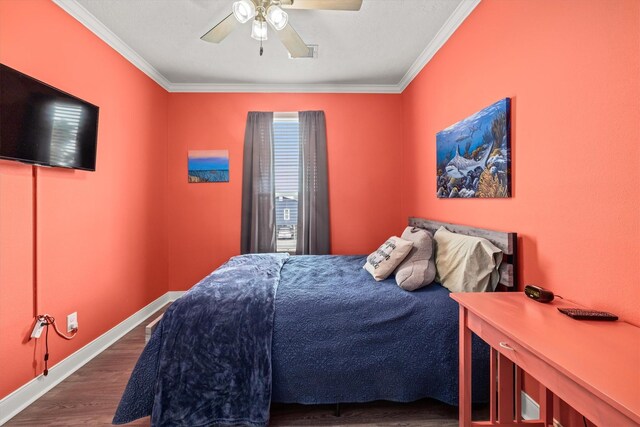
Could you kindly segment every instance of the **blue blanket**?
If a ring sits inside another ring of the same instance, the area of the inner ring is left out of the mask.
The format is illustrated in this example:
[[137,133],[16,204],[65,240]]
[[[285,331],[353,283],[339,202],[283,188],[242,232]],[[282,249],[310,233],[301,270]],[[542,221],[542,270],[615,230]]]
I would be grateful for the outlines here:
[[[152,413],[152,425],[238,425],[261,426],[268,423],[270,401],[308,403],[360,402],[378,400],[409,401],[430,397],[456,406],[458,395],[458,306],[438,283],[411,293],[400,289],[392,278],[377,283],[363,268],[365,256],[287,256],[266,254],[236,257],[199,283],[170,307],[138,361],[114,419],[114,423],[125,423]],[[473,345],[473,398],[475,402],[488,400],[488,349],[474,336]]]
[[280,271],[287,255],[264,254],[235,257],[200,282],[169,307],[137,363],[113,420],[113,424],[122,424],[150,414],[153,426],[233,426],[237,425],[264,426],[268,424],[271,393],[271,348],[275,294],[280,278]]
[[[449,290],[436,283],[413,292],[408,292],[398,287],[393,276],[378,283],[361,267],[365,264],[366,256],[297,256],[289,258],[283,268],[276,303],[272,352],[273,374],[273,401],[287,403],[324,404],[342,402],[365,402],[379,400],[406,402],[429,397],[457,406],[458,396],[458,304],[449,297]],[[473,402],[488,401],[488,347],[475,336],[473,340]]]

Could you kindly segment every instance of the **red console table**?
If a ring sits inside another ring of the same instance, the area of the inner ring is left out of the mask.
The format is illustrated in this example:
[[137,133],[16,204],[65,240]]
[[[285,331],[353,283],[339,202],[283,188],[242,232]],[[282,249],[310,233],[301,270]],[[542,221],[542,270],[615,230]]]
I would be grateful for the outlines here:
[[[529,299],[522,293],[454,293],[450,296],[460,304],[460,394],[459,398],[460,426],[551,426],[553,422],[553,395],[556,395],[598,426],[640,426],[640,328],[624,322],[578,321],[561,314],[556,308],[578,306],[567,301],[557,299],[546,305]],[[472,331],[491,346],[491,396],[490,421],[471,421],[471,335]],[[523,421],[520,416],[520,368],[540,382],[540,421]]]

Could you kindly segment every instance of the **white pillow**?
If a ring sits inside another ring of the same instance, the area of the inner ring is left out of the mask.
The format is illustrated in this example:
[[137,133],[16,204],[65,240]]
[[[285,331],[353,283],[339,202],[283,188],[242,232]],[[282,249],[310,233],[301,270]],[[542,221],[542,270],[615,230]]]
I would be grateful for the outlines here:
[[475,292],[494,291],[499,279],[498,269],[502,260],[503,255],[501,251],[486,239],[453,233],[440,226],[434,237],[436,244],[436,265],[438,281],[452,292]]
[[380,281],[386,279],[404,259],[410,251],[413,245],[411,241],[402,239],[396,236],[392,236],[374,252],[367,257],[367,260],[363,268],[369,272],[373,276],[375,280]]

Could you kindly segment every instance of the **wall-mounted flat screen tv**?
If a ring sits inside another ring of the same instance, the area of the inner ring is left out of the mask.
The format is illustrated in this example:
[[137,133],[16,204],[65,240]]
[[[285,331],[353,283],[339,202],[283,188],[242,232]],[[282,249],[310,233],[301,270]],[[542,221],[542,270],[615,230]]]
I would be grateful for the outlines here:
[[0,63],[0,158],[19,161],[31,164],[96,171],[96,152],[99,108],[94,105],[28,76]]

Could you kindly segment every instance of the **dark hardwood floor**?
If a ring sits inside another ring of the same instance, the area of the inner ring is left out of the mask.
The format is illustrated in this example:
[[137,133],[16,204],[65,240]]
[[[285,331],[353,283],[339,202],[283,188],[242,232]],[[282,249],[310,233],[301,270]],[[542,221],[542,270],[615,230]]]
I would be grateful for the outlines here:
[[[156,313],[106,350],[8,422],[5,426],[94,426],[111,425],[111,420],[130,374],[144,346],[144,326],[160,313]],[[341,417],[334,416],[335,405],[316,405],[272,404],[270,426],[403,426],[410,427],[457,426],[457,409],[429,399],[405,404],[386,402],[377,402],[362,404],[341,404]],[[149,417],[127,425],[149,426]],[[479,416],[485,415],[486,407],[475,410]]]

